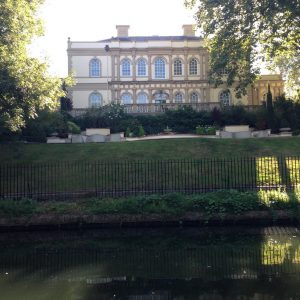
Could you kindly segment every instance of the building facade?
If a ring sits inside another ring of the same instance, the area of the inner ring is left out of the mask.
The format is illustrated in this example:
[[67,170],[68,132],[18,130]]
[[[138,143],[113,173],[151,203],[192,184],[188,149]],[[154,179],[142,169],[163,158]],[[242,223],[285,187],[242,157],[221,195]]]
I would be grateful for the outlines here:
[[69,89],[69,96],[72,101],[74,111],[104,105],[113,101],[124,104],[127,112],[138,113],[156,112],[160,110],[163,104],[171,108],[186,104],[198,109],[208,109],[222,105],[242,104],[247,105],[258,105],[260,101],[260,85],[250,89],[248,95],[240,99],[235,98],[233,89],[222,86],[215,88],[211,87],[208,82],[209,54],[202,39],[196,36],[192,25],[183,25],[183,34],[179,36],[139,36],[133,37],[129,36],[129,25],[116,25],[117,37],[94,42],[68,41],[68,68],[69,74],[73,74],[76,83],[74,87]]

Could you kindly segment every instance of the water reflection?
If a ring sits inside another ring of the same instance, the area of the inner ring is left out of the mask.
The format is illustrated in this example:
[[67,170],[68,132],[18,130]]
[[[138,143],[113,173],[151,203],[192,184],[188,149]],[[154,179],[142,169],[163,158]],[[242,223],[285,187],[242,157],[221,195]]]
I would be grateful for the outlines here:
[[90,231],[80,232],[0,234],[1,251],[0,256],[0,299],[40,299],[78,299],[114,299],[157,300],[174,299],[179,300],[198,299],[300,299],[300,241],[298,228],[269,228],[257,229],[236,228],[227,230],[215,229],[122,230]]

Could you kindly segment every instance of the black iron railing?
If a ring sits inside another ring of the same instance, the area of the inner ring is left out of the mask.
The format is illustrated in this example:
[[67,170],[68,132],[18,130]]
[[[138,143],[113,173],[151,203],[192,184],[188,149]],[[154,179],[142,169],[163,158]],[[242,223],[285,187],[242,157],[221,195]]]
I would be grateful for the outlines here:
[[59,198],[99,196],[116,197],[141,194],[162,194],[175,192],[188,194],[197,193],[203,193],[212,191],[234,189],[242,191],[262,190],[282,188],[289,190],[295,189],[300,183],[300,157],[275,157],[251,157],[223,159],[221,158],[194,160],[135,161],[111,162],[66,162],[26,164],[6,164],[0,165],[0,198],[12,198],[33,197],[39,199],[52,199]]

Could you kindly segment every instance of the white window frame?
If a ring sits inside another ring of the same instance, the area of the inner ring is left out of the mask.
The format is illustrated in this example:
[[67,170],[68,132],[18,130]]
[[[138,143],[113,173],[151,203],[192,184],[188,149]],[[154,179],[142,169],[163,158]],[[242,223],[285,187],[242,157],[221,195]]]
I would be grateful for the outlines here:
[[166,62],[164,58],[160,57],[159,57],[155,59],[154,64],[154,74],[155,79],[165,79],[166,77]]
[[122,104],[127,105],[131,104],[133,103],[133,99],[131,94],[127,92],[123,93],[121,96],[121,100]]
[[137,104],[148,104],[149,102],[147,93],[143,92],[140,92],[137,97]]
[[193,58],[189,61],[189,75],[198,75],[198,63],[197,59]]
[[[103,102],[103,98],[101,94],[98,92],[92,92],[89,96],[89,107],[93,108],[97,108],[102,106]],[[98,103],[94,103],[94,99],[91,99],[95,96],[99,97],[98,100],[99,98],[99,103],[97,104]]]
[[[226,106],[230,106],[231,104],[231,94],[229,90],[224,90],[220,92],[219,97],[220,104],[225,107]],[[226,99],[225,97],[226,94]]]
[[190,103],[199,103],[199,94],[196,92],[192,92],[190,95]]
[[94,58],[90,60],[89,65],[89,76],[92,77],[100,77],[101,75],[101,63],[99,59],[95,58]]
[[126,58],[122,60],[121,65],[121,76],[124,77],[130,77],[131,75],[131,63],[130,59]]
[[138,58],[137,65],[137,76],[142,77],[148,76],[147,75],[147,62],[144,58],[140,58],[139,60]]
[[174,72],[174,76],[182,76],[183,74],[183,70],[182,65],[183,67],[182,61],[179,59],[175,59],[174,63],[173,64],[174,71],[172,72]]
[[177,92],[174,97],[174,102],[177,103],[183,103],[183,98],[184,98],[182,93],[181,92]]

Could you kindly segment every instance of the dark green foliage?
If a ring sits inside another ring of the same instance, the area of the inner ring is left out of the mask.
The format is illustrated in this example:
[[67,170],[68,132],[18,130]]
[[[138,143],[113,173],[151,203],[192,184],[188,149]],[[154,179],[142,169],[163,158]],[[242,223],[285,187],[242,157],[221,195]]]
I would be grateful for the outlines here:
[[202,213],[208,218],[216,214],[231,214],[236,215],[244,212],[266,210],[274,210],[279,209],[286,210],[291,209],[298,212],[299,207],[299,203],[294,194],[289,194],[290,201],[284,201],[285,196],[274,190],[273,197],[270,193],[267,200],[263,200],[256,192],[240,192],[236,190],[226,190],[201,194],[189,195],[185,195],[177,193],[173,193],[162,195],[152,195],[113,199],[109,198],[102,199],[96,198],[78,200],[77,202],[56,202],[52,201],[38,202],[26,199],[22,200],[0,200],[0,216],[7,216],[5,217],[31,215],[35,213],[44,213],[67,214],[77,213],[106,214],[168,214],[177,215],[189,212],[197,212]]
[[146,115],[136,116],[136,118],[138,121],[143,127],[145,131],[145,133],[149,135],[158,134],[164,131],[162,130],[167,126],[166,122],[167,122],[165,115],[165,114],[161,115]]
[[[238,97],[245,94],[249,84],[255,80],[256,75],[259,71],[257,67],[257,62],[263,60],[268,65],[272,67],[279,67],[280,71],[288,80],[290,88],[298,89],[299,84],[300,54],[299,42],[300,22],[299,9],[300,11],[300,4],[299,0],[267,0],[263,1],[251,0],[220,0],[216,1],[212,0],[185,0],[185,4],[191,8],[196,8],[197,12],[196,14],[197,24],[206,39],[210,54],[210,80],[215,85],[220,85],[225,82],[228,86],[234,86]],[[222,69],[228,70],[228,75],[223,77]],[[290,83],[294,83],[292,87]]]
[[292,132],[292,135],[295,136],[299,136],[300,134],[300,130],[296,130]]
[[74,134],[80,134],[81,132],[80,127],[73,122],[69,121],[67,122],[68,128],[68,132]]
[[196,129],[196,134],[201,135],[215,135],[216,133],[217,128],[214,126],[197,126]]
[[131,132],[129,127],[128,126],[125,132],[125,137],[130,137],[131,136]]
[[254,127],[256,122],[256,112],[247,111],[245,107],[241,106],[232,106],[230,107],[225,107],[221,113],[221,124],[219,124],[223,126],[228,125],[249,125],[250,127]]
[[75,118],[74,122],[80,126],[83,131],[87,128],[110,128],[112,133],[123,131],[126,131],[122,127],[122,122],[128,118],[130,118],[129,116],[124,114],[124,111],[121,105],[113,103],[101,107],[89,109],[85,114],[79,117]]
[[16,1],[0,1],[0,104],[0,113],[1,125],[13,132],[18,131],[26,125],[26,121],[35,118],[39,110],[46,109],[54,110],[59,106],[58,99],[65,95],[61,86],[62,81],[58,78],[51,78],[48,73],[46,63],[42,62],[28,55],[28,47],[34,38],[42,35],[42,22],[38,18],[38,12],[44,0],[18,0]]
[[37,203],[29,199],[15,200],[9,199],[5,199],[7,200],[0,200],[0,216],[10,217],[19,216],[31,215],[37,211]]
[[143,137],[145,134],[145,132],[143,126],[140,125],[139,128],[138,135],[139,137]]
[[[37,118],[28,120],[26,127],[22,131],[22,138],[30,142],[46,142],[46,138],[52,134],[56,132],[58,136],[63,137],[67,137],[69,130],[68,125],[68,121],[70,118],[68,114],[63,114],[59,112],[51,112],[47,110],[39,111]],[[74,126],[78,125],[74,124]]]

